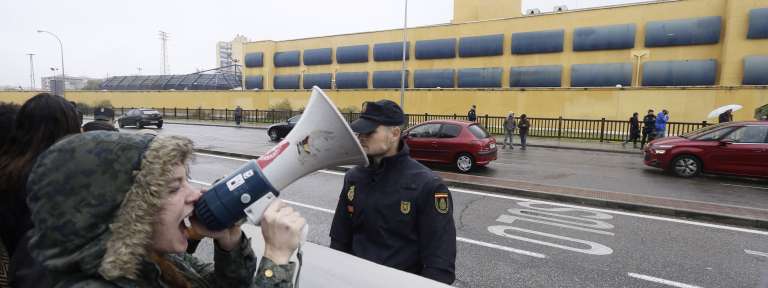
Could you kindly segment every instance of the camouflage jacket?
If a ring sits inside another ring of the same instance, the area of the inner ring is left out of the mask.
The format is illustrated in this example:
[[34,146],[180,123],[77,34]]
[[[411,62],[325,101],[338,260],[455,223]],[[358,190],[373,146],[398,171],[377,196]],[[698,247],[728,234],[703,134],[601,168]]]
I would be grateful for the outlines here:
[[[169,193],[165,188],[171,180],[173,166],[188,161],[193,152],[192,142],[187,138],[127,134],[113,132],[95,131],[67,137],[39,156],[28,180],[28,201],[34,226],[29,246],[32,256],[45,267],[54,287],[171,287],[164,280],[160,267],[149,255],[153,224],[163,201]],[[240,247],[227,252],[215,246],[214,263],[204,263],[188,253],[162,255],[183,278],[182,282],[191,287],[290,287],[295,264],[277,265],[264,257],[255,278],[256,260],[248,239],[242,236]]]

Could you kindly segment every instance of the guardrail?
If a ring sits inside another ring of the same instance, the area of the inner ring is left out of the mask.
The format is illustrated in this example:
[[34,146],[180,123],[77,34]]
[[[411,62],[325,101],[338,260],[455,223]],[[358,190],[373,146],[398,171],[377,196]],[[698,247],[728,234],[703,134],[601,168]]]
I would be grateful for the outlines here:
[[[626,121],[599,119],[569,119],[561,117],[557,118],[528,118],[531,125],[528,136],[538,137],[561,138],[607,141],[622,141],[628,138],[630,127],[630,122]],[[234,122],[235,111],[231,109],[195,108],[164,108],[151,108],[160,112],[164,119],[175,120],[225,121]],[[242,109],[242,123],[264,123],[269,124],[283,122],[292,117],[300,115],[303,111],[253,110]],[[701,122],[667,122],[666,136],[674,136],[684,134],[712,124],[705,121]],[[466,115],[407,114],[408,128],[423,122],[433,120],[468,120]],[[478,116],[476,122],[484,127],[491,134],[504,134],[503,124],[506,116]],[[342,114],[346,120],[350,122],[358,119],[361,113],[348,112]],[[114,109],[116,118],[131,110],[136,108],[120,107]],[[82,111],[87,115],[92,115],[94,111]]]

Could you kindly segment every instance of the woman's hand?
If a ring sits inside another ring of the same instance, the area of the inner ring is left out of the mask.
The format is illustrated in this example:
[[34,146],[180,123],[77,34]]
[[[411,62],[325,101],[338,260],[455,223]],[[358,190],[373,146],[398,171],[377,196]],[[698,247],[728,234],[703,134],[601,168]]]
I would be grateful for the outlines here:
[[[213,238],[218,243],[219,247],[226,251],[230,251],[236,248],[240,243],[242,233],[240,226],[242,222],[238,222],[233,226],[227,229],[219,231],[212,231],[208,229],[194,217],[190,217],[191,229],[190,233],[196,233],[201,236]],[[207,189],[203,189],[201,193],[207,192]],[[197,238],[196,236],[191,238]]]
[[261,223],[262,233],[265,240],[265,252],[264,256],[279,265],[287,264],[292,254],[298,247],[302,229],[307,221],[296,211],[280,200],[277,199],[266,209],[262,218]]

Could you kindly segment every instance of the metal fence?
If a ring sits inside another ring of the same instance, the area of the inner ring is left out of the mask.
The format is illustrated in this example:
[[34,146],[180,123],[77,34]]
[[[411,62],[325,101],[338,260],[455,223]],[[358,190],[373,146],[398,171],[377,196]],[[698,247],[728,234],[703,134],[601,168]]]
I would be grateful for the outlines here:
[[[529,136],[536,137],[561,138],[606,141],[622,141],[627,139],[629,135],[630,125],[629,121],[623,121],[600,119],[570,119],[559,117],[561,118],[529,118],[530,125]],[[234,109],[179,108],[151,108],[160,112],[165,120],[229,121],[234,122]],[[269,124],[283,122],[292,117],[301,114],[301,111],[253,110],[242,110],[243,117],[241,121],[245,123],[262,123]],[[407,114],[407,127],[409,128],[423,122],[433,120],[468,120],[467,115],[459,115]],[[688,122],[667,122],[666,136],[674,136],[684,134],[712,124],[705,121],[696,123]],[[478,116],[476,122],[483,126],[490,134],[504,135],[503,124],[506,116]],[[360,113],[341,113],[347,121],[351,122],[359,118]],[[116,118],[135,108],[122,107],[114,109]],[[87,114],[92,114],[92,111],[83,111]],[[516,117],[516,121],[520,120]]]

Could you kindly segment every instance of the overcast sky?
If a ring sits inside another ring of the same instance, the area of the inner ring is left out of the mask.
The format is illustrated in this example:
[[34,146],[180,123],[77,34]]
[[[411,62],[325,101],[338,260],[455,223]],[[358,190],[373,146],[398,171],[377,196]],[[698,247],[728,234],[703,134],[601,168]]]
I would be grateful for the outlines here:
[[[34,60],[36,83],[40,87],[40,77],[53,75],[49,67],[60,67],[59,45],[52,36],[35,33],[39,29],[48,30],[58,35],[64,43],[65,68],[67,75],[101,78],[111,75],[136,75],[140,66],[142,74],[159,74],[161,70],[161,48],[158,31],[162,30],[171,34],[168,46],[170,73],[184,74],[215,67],[215,46],[217,41],[230,40],[237,34],[245,35],[251,40],[279,40],[397,28],[402,27],[403,0],[224,0],[212,1],[190,0],[143,0],[121,1],[87,0],[2,0],[0,6],[0,85],[30,86],[30,67],[28,53],[35,53]],[[410,0],[409,5],[409,27],[451,22],[453,0]],[[572,9],[635,2],[644,2],[648,0],[523,0],[523,9],[538,8],[547,13],[556,5],[565,4]]]

